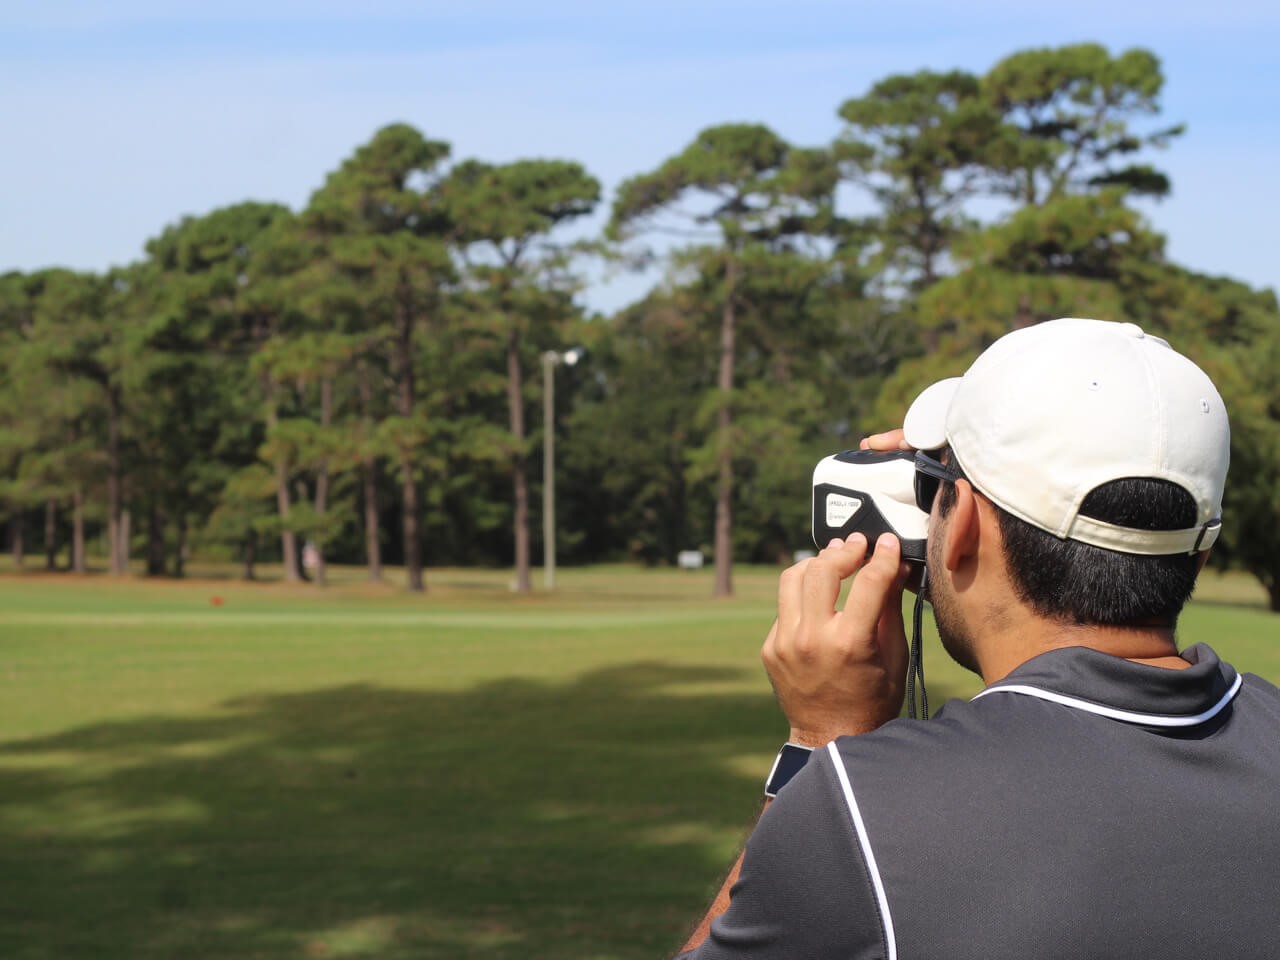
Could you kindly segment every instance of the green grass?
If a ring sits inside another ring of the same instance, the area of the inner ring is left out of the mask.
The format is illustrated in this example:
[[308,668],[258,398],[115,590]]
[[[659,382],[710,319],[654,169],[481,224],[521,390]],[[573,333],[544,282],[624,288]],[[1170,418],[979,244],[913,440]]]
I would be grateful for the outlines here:
[[[642,958],[667,954],[703,904],[737,846],[757,803],[760,781],[785,730],[758,662],[758,645],[770,621],[776,570],[740,570],[733,602],[708,600],[709,573],[599,568],[562,571],[556,595],[514,596],[503,572],[432,571],[427,598],[361,584],[359,571],[342,571],[329,591],[209,579],[180,583],[28,576],[0,578],[0,957],[15,960],[79,958]],[[1183,643],[1206,639],[1241,667],[1280,681],[1280,618],[1264,612],[1261,593],[1246,578],[1210,576],[1183,621]],[[978,684],[933,647],[925,649],[932,702],[973,693]]]

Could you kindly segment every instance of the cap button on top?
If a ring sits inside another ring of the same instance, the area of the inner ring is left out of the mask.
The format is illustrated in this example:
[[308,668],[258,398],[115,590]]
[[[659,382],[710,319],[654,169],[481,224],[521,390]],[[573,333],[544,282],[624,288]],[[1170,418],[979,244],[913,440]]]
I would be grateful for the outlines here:
[[1127,322],[1121,325],[1122,332],[1126,335],[1136,339],[1141,339],[1145,337],[1145,334],[1141,327],[1134,323]]

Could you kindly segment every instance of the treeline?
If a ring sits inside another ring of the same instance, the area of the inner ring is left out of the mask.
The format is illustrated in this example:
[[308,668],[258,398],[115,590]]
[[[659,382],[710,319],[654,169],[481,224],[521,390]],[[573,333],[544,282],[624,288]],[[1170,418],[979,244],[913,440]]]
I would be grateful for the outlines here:
[[[381,129],[330,174],[302,211],[251,201],[180,220],[149,240],[143,260],[99,275],[56,269],[0,276],[0,487],[15,565],[42,549],[46,566],[85,571],[92,546],[116,575],[141,555],[150,574],[180,575],[190,553],[239,559],[250,577],[257,561],[282,561],[287,578],[325,580],[325,562],[365,563],[376,580],[385,562],[403,564],[416,591],[427,565],[514,563],[518,589],[530,589],[530,563],[541,545],[542,432],[555,431],[558,555],[568,563],[623,559],[666,564],[691,547],[715,556],[717,594],[732,592],[732,560],[774,561],[805,545],[809,525],[807,475],[815,460],[899,419],[906,403],[925,382],[957,371],[1007,329],[1069,314],[1133,321],[1172,340],[1211,371],[1229,402],[1235,437],[1225,533],[1216,559],[1256,573],[1280,610],[1280,315],[1274,294],[1172,265],[1133,200],[1168,195],[1170,182],[1148,157],[1183,131],[1160,123],[1161,65],[1151,52],[1080,45],[1014,53],[980,76],[958,71],[893,75],[839,106],[830,144],[795,146],[761,125],[729,124],[702,130],[683,151],[618,186],[603,237],[567,242],[565,229],[601,204],[600,183],[569,160],[450,161],[450,146],[401,123]],[[603,258],[616,269],[663,260],[667,278],[654,292],[610,317],[588,316],[576,300],[586,269]],[[556,378],[555,423],[543,422],[543,376]],[[564,349],[586,348],[582,363],[556,364]]]

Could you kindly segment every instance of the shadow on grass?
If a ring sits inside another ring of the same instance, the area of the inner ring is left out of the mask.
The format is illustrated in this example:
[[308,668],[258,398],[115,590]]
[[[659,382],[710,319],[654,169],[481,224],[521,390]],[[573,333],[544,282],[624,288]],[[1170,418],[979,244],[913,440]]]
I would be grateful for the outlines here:
[[0,955],[10,960],[184,957],[642,958],[668,954],[707,897],[756,804],[762,772],[729,758],[770,754],[784,728],[770,696],[694,692],[737,677],[723,670],[638,663],[594,672],[569,685],[551,686],[514,678],[455,693],[354,686],[234,701],[215,717],[157,717],[76,729],[52,737],[0,744]]

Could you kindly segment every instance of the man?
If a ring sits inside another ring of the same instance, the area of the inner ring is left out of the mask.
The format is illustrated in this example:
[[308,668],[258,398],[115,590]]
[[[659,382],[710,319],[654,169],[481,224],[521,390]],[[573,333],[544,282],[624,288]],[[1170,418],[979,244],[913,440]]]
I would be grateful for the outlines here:
[[[892,535],[869,547],[858,533],[785,571],[780,580],[777,618],[761,654],[791,729],[786,759],[809,758],[789,782],[775,768],[771,801],[716,902],[685,948],[695,958],[980,958],[1275,957],[1280,947],[1280,691],[1256,677],[1239,674],[1203,644],[1178,652],[1173,628],[1219,529],[1229,445],[1227,416],[1215,387],[1196,365],[1133,325],[1066,318],[1012,333],[992,345],[962,377],[927,388],[909,409],[903,429],[868,439],[863,447],[917,450],[917,498],[930,513],[926,591],[946,650],[987,684],[973,701],[950,701],[928,722],[900,719],[907,656],[900,603],[909,572]],[[853,579],[843,612],[834,609],[843,580]]]

